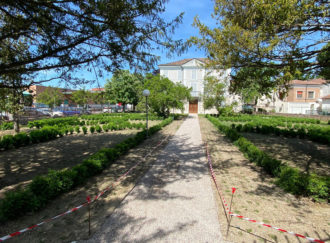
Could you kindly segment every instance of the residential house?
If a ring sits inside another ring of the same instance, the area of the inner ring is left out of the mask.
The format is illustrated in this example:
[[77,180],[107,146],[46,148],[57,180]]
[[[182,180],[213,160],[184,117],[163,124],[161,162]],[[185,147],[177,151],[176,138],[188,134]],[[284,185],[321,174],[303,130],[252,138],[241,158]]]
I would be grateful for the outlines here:
[[[209,70],[205,68],[205,63],[206,65],[208,59],[204,58],[191,58],[189,59],[185,59],[174,62],[159,65],[159,71],[161,76],[169,78],[172,81],[177,83],[178,82],[192,89],[191,94],[192,98],[190,101],[186,101],[184,105],[184,113],[216,113],[216,109],[204,110],[203,105],[203,99],[202,99],[204,88],[204,78],[208,75],[217,77],[221,80],[227,84],[229,83],[228,78],[230,73],[230,69],[219,72],[215,70]],[[235,97],[229,96],[229,92],[226,90],[227,103],[231,103]],[[179,110],[174,112],[180,112]]]
[[318,114],[322,112],[330,112],[330,84],[326,80],[320,79],[314,79],[312,80],[292,80],[286,97],[282,100],[280,99],[278,94],[274,91],[271,95],[271,98],[262,97],[258,102],[257,109],[263,109],[269,111],[273,111],[279,113],[304,114]]

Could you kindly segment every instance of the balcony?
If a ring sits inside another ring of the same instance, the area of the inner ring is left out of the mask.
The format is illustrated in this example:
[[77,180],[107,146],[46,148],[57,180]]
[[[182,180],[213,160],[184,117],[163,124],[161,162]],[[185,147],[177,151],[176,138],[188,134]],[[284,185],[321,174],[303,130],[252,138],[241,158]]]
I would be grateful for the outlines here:
[[190,95],[191,93],[191,97],[200,97],[201,93],[200,91],[191,91]]

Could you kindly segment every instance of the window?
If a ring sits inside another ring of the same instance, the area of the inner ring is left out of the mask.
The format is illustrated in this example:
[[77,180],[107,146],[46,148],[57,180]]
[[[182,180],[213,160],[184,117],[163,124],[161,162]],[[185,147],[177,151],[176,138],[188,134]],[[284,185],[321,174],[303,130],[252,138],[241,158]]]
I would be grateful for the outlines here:
[[180,70],[178,70],[178,80],[182,80],[182,71]]
[[314,91],[308,91],[308,99],[314,99]]
[[193,69],[192,72],[192,79],[195,80],[196,78],[196,69]]
[[163,76],[168,78],[168,70],[164,70],[164,71],[163,74],[164,72]]
[[297,91],[297,96],[298,100],[299,98],[303,98],[303,91]]

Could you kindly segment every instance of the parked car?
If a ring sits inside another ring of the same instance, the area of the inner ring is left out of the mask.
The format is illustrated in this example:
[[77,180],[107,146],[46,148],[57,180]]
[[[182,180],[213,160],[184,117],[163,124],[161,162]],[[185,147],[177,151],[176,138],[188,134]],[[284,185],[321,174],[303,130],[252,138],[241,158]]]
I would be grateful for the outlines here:
[[35,110],[39,113],[38,114],[46,116],[52,116],[51,112],[46,110],[41,109],[37,109]]
[[53,111],[51,114],[51,116],[55,118],[56,117],[63,117],[64,115],[65,114],[61,111]]

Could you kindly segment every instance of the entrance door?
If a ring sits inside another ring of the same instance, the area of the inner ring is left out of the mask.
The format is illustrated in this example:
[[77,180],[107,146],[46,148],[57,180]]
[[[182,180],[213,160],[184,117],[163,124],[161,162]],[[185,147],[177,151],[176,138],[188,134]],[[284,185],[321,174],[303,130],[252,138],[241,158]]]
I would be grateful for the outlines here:
[[198,113],[198,100],[193,100],[195,101],[190,101],[189,104],[189,113]]

